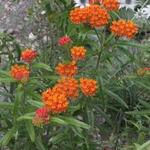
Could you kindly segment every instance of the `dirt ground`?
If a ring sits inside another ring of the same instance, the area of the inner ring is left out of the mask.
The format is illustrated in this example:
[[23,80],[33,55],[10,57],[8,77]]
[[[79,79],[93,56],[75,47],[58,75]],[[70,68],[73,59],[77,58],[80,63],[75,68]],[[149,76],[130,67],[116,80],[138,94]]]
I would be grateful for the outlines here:
[[27,30],[26,31],[25,33],[30,31],[30,27],[28,25],[28,28],[25,28],[26,25],[29,24],[30,20],[27,18],[27,14],[28,10],[33,4],[33,0],[29,0],[21,1],[18,3],[12,0],[0,0],[0,32],[5,32],[17,34],[22,33],[23,30]]

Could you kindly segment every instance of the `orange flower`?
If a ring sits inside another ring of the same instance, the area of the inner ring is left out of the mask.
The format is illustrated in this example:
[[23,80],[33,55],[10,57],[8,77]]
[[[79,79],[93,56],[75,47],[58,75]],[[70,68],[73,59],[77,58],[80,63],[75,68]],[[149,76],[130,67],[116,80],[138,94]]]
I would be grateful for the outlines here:
[[15,64],[15,65],[11,67],[10,73],[13,78],[17,80],[22,82],[26,82],[29,78],[29,74],[30,74],[29,70],[25,65],[21,65]]
[[103,0],[102,3],[105,8],[109,11],[115,11],[119,9],[119,1],[117,0]]
[[53,89],[60,92],[64,92],[69,99],[73,99],[71,98],[75,99],[78,95],[78,81],[75,79],[71,77],[66,77],[68,78],[63,78],[57,82],[59,83],[55,85]]
[[88,24],[92,27],[101,27],[109,23],[108,22],[108,21],[110,17],[109,16],[109,15],[106,10],[102,8],[99,5],[93,4],[89,6],[84,8],[76,8],[70,12],[70,18],[71,22],[73,22],[75,24],[87,23]]
[[57,113],[65,112],[67,110],[69,102],[68,103],[66,95],[62,92],[57,91],[52,89],[52,90],[50,89],[48,89],[42,93],[42,98],[43,102],[45,105],[50,111],[50,112]]
[[77,67],[74,61],[70,62],[72,63],[65,64],[59,63],[57,67],[56,66],[56,71],[59,75],[64,76],[72,76],[76,75],[77,71]]
[[48,112],[49,114],[49,110],[45,107],[41,108],[40,108],[36,110],[34,118],[32,119],[32,123],[36,126],[40,126],[44,124],[48,124],[49,120],[50,120],[49,116]]
[[89,13],[88,16],[89,14],[88,20],[89,18],[89,23],[91,26],[92,27],[101,27],[107,24],[108,24],[109,19],[110,17],[106,10],[100,7],[99,5],[93,4],[94,5],[90,5],[88,9],[89,9]]
[[96,92],[97,88],[97,81],[96,81],[92,79],[85,78],[81,78],[80,81],[80,86],[81,90],[85,96],[94,96]]
[[38,53],[34,50],[30,49],[28,49],[24,50],[21,54],[21,59],[26,62],[29,63],[30,63],[36,58]]
[[122,37],[126,37],[130,39],[133,38],[138,31],[138,28],[136,24],[130,20],[126,20],[128,21],[121,19],[117,21],[113,21],[111,26],[110,28],[112,33],[113,33],[117,36]]
[[87,8],[76,8],[73,10],[71,10],[70,14],[70,18],[71,22],[75,24],[86,23],[87,22],[88,12]]
[[80,60],[85,58],[86,50],[84,47],[73,47],[71,50],[71,55],[74,60]]

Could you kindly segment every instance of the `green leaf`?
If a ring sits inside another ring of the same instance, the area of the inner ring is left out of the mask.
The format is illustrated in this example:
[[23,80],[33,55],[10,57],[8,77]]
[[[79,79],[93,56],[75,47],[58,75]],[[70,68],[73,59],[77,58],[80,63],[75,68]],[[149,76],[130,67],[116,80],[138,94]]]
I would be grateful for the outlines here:
[[14,105],[13,103],[5,102],[0,102],[0,109],[13,109]]
[[104,90],[108,95],[112,97],[119,103],[125,107],[128,108],[128,106],[121,97],[109,90],[105,89]]
[[66,134],[62,133],[58,133],[57,135],[52,137],[51,139],[50,137],[50,142],[54,144],[57,144],[64,140],[65,140],[66,136],[67,138]]
[[32,120],[35,113],[36,112],[31,112],[33,113],[28,113],[24,115],[17,118],[17,121],[28,120]]
[[89,124],[93,127],[94,127],[94,121],[95,117],[94,119],[94,114],[92,110],[87,107],[86,110],[88,121]]
[[72,114],[75,113],[75,112],[80,110],[81,109],[81,105],[79,104],[75,105],[74,107],[74,105],[70,106],[72,105],[69,106],[68,112]]
[[15,126],[9,130],[1,140],[0,143],[0,145],[5,146],[6,146],[14,135],[16,131],[16,127]]
[[146,150],[147,149],[148,150],[150,147],[150,140],[149,140],[140,146],[139,144],[135,144],[137,149],[138,150]]
[[7,77],[3,78],[5,77],[1,77],[0,79],[0,83],[12,83],[17,81],[13,79],[10,77],[11,78]]
[[104,45],[108,45],[110,41],[115,37],[113,36],[115,35],[111,34],[109,36],[105,41]]
[[128,48],[124,46],[118,46],[119,51],[120,51],[127,56],[133,61],[134,59],[134,55],[130,52]]
[[19,84],[16,90],[15,96],[14,109],[13,110],[14,118],[18,117],[17,116],[19,111],[19,107],[21,103],[22,99],[23,101],[23,96],[24,92],[22,88],[22,86],[23,85]]
[[144,143],[146,137],[146,133],[142,132],[140,132],[138,136],[138,138],[137,143],[141,144]]
[[140,147],[140,145],[136,143],[134,143],[134,144],[136,148],[136,150]]
[[27,120],[25,123],[26,128],[32,142],[36,141],[35,140],[35,132],[32,122]]
[[146,108],[150,109],[150,103],[147,102],[142,100],[139,100],[140,104],[141,104]]
[[32,67],[38,69],[44,69],[51,72],[53,71],[49,65],[42,63],[35,63],[37,64],[33,64]]
[[150,45],[147,45],[139,44],[135,42],[131,42],[126,40],[121,40],[123,41],[119,40],[121,41],[117,42],[117,45],[123,45],[128,46],[135,47],[143,49],[147,49],[150,48]]
[[79,137],[84,139],[85,137],[83,134],[83,129],[78,127],[73,127],[72,125],[71,129],[73,130],[74,134],[79,136]]
[[7,77],[5,76],[10,77],[9,73],[7,72],[9,71],[5,71],[0,69],[0,76]]
[[38,150],[46,150],[43,144],[40,136],[39,135],[36,139],[35,143]]
[[148,86],[145,84],[139,81],[137,81],[134,83],[148,90],[150,90],[150,86]]
[[43,75],[42,78],[44,79],[48,79],[53,81],[57,81],[60,77],[55,75]]
[[52,117],[51,120],[52,123],[55,123],[63,125],[68,125],[68,123],[62,119],[61,119],[58,117]]
[[148,110],[136,111],[132,111],[126,112],[126,114],[133,115],[150,115],[150,109]]
[[28,96],[32,99],[37,100],[41,100],[41,95],[40,94],[35,92],[36,91],[26,90],[28,92]]
[[67,117],[61,116],[60,118],[65,121],[68,125],[70,125],[82,128],[87,129],[91,128],[90,127],[89,125],[85,123],[71,117]]
[[31,100],[26,101],[33,106],[34,106],[38,108],[39,108],[44,106],[42,102]]

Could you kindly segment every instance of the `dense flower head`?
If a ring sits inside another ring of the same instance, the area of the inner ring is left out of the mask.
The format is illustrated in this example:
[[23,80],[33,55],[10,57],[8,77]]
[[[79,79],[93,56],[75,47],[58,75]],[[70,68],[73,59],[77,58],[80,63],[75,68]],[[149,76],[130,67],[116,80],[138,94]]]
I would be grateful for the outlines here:
[[28,66],[22,65],[20,65],[16,64],[12,66],[10,72],[10,73],[13,79],[14,77],[14,79],[22,82],[26,82],[29,78],[30,71],[29,70],[27,67]]
[[44,124],[48,124],[48,123],[50,119],[49,115],[49,111],[46,107],[42,107],[42,108],[37,109],[35,113],[35,115],[32,121],[32,123],[36,126],[40,126]]
[[64,36],[60,38],[59,37],[58,44],[61,46],[63,46],[70,43],[71,42],[72,42],[71,38],[68,36]]
[[85,96],[94,96],[97,90],[97,81],[92,79],[85,78],[81,78],[80,81],[80,86],[81,90]]
[[80,46],[81,47],[73,46],[75,47],[71,48],[71,55],[74,61],[75,60],[81,60],[85,58],[86,50],[84,47]]
[[43,102],[47,108],[48,108],[50,112],[54,113],[58,113],[65,112],[67,110],[69,102],[68,101],[65,93],[57,91],[58,90],[52,89],[48,89],[42,93],[42,98]]
[[89,6],[84,8],[76,8],[70,12],[70,18],[71,22],[73,22],[75,24],[85,23],[90,25],[92,27],[101,27],[109,23],[108,22],[108,21],[110,17],[106,10],[104,9],[100,6],[96,4],[93,4]]
[[89,18],[89,23],[91,26],[92,27],[101,27],[107,24],[108,24],[109,19],[110,17],[108,13],[105,9],[101,8],[101,6],[94,4],[92,5],[90,5],[88,9],[89,9],[89,15],[88,20]]
[[119,9],[119,0],[103,0],[102,3],[105,8],[109,11],[115,11]]
[[30,49],[28,49],[24,50],[21,54],[21,59],[26,62],[29,63],[30,63],[37,57],[38,53],[34,50]]
[[133,38],[138,31],[138,28],[136,24],[130,20],[125,20],[121,19],[117,21],[113,21],[111,27],[110,27],[112,34],[113,32],[116,36],[129,38],[129,39]]
[[87,23],[88,11],[88,9],[86,8],[76,8],[72,10],[71,9],[70,15],[70,19],[72,23],[76,24]]
[[66,94],[67,98],[72,99],[73,99],[77,98],[78,94],[78,81],[75,79],[71,77],[65,77],[67,78],[63,78],[58,81],[58,84],[55,85],[53,89],[60,92],[64,92]]
[[73,60],[72,62],[65,64],[59,63],[56,68],[56,71],[59,75],[64,76],[73,76],[77,74],[77,67],[75,62]]

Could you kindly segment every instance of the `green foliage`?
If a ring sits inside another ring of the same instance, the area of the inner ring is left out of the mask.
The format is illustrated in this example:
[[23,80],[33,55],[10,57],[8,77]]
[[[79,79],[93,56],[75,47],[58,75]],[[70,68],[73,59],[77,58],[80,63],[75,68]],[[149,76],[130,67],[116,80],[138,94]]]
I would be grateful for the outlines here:
[[[68,15],[73,6],[72,0],[44,0],[37,6],[46,11],[45,20],[49,20],[49,30],[54,32],[55,38],[51,37],[52,43],[45,46],[43,50],[39,48],[39,56],[33,63],[28,65],[31,71],[30,77],[28,83],[21,83],[13,79],[10,75],[9,71],[11,66],[16,63],[21,64],[26,64],[19,58],[23,49],[12,36],[2,33],[0,35],[0,56],[9,56],[5,64],[0,70],[0,83],[3,90],[0,94],[5,99],[0,102],[0,122],[1,126],[0,133],[1,137],[0,144],[3,147],[7,147],[10,149],[17,149],[26,150],[30,149],[45,150],[74,150],[78,149],[85,150],[100,150],[109,147],[114,149],[135,150],[149,150],[150,142],[146,140],[150,137],[149,129],[150,119],[150,97],[149,93],[150,89],[150,75],[148,70],[144,75],[138,75],[137,70],[141,68],[149,67],[150,53],[150,43],[141,41],[140,34],[133,40],[118,38],[111,34],[107,27],[100,29],[92,29],[88,26],[80,25],[73,25],[69,20]],[[56,75],[55,70],[56,65],[60,62],[68,61],[68,47],[60,47],[57,43],[58,38],[66,34],[72,38],[73,42],[71,46],[80,45],[86,46],[87,52],[86,59],[78,63],[79,71],[77,78],[85,76],[96,79],[99,85],[97,93],[94,97],[86,97],[81,94],[76,101],[71,101],[68,111],[57,115],[51,114],[48,124],[38,127],[33,126],[32,121],[35,116],[35,111],[44,106],[41,100],[41,93],[48,88],[54,86],[60,77]],[[126,15],[127,11],[122,10],[117,12],[120,17],[133,17],[133,11]],[[115,20],[117,15],[111,14]],[[96,37],[94,40],[92,36]]]

